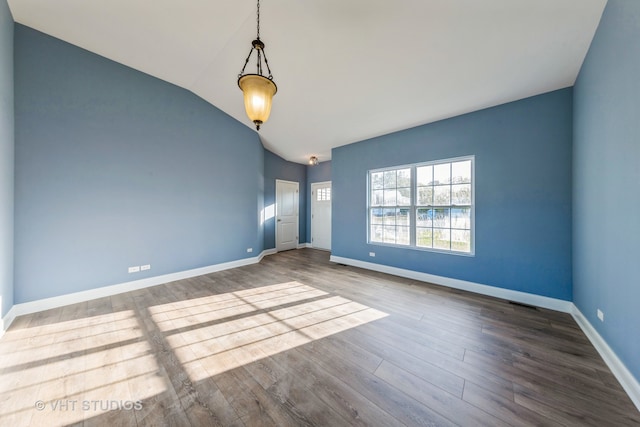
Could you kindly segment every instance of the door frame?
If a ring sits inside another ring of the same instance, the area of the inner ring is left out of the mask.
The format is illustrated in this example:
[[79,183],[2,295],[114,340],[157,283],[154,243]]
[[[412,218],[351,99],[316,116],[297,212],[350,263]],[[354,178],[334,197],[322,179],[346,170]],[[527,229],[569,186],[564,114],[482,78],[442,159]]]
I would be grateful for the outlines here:
[[[310,208],[311,212],[310,215],[310,236],[311,240],[310,244],[313,248],[313,226],[314,220],[313,222],[314,216],[314,186],[324,186],[329,185],[332,189],[332,181],[322,181],[320,182],[316,182],[310,183]],[[331,248],[325,249],[327,248],[317,248],[315,249],[331,251]],[[333,195],[333,191],[331,191],[331,206],[332,208]]]
[[297,236],[296,243],[296,250],[299,245],[300,239],[299,231],[300,201],[300,186],[299,182],[277,179],[275,181],[275,221],[275,249],[277,253],[279,251],[278,246],[279,242],[278,235],[278,217],[279,213],[278,198],[278,193],[279,185],[284,184],[295,184],[297,189],[297,201],[296,224],[296,232]]

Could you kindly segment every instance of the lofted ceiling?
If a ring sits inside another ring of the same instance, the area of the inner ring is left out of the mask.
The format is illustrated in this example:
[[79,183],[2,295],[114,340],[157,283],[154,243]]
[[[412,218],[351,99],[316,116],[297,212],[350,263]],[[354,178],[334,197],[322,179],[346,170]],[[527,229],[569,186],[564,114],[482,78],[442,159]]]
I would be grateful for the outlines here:
[[[331,159],[331,148],[573,85],[602,15],[607,0],[279,0],[261,1],[261,35],[278,90],[270,118],[259,131],[264,146],[289,161],[304,163],[313,154],[323,161]],[[247,0],[55,0],[8,0],[15,21],[189,90],[253,129],[244,111],[242,95],[236,80],[256,34],[256,2]]]

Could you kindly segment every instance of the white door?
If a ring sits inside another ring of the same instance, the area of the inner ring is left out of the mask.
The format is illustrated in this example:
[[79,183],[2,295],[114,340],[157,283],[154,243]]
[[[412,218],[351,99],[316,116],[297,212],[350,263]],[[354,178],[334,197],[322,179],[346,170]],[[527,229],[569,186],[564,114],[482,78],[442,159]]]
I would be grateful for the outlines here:
[[299,239],[298,233],[299,197],[299,183],[279,180],[276,180],[276,251],[283,251],[297,248]]
[[312,246],[315,248],[331,250],[331,182],[323,182],[321,183],[311,183],[312,194],[311,211],[311,228]]

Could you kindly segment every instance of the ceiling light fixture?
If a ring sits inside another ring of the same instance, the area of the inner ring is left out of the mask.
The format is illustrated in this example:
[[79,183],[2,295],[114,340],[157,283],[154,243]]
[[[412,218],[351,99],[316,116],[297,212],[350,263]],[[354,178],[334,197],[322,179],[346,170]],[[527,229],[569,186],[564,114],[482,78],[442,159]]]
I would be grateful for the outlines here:
[[315,156],[311,156],[309,160],[309,164],[312,165],[318,165],[319,161],[317,157]]
[[[269,119],[273,97],[277,91],[277,87],[273,79],[264,49],[265,45],[260,39],[260,5],[258,0],[257,5],[257,37],[252,43],[252,47],[241,71],[238,77],[238,85],[243,92],[245,108],[247,114],[250,120],[256,125],[256,129],[260,131],[260,126]],[[254,50],[257,52],[257,70],[256,74],[243,74],[251,56]],[[262,75],[262,57],[269,75],[266,77]]]

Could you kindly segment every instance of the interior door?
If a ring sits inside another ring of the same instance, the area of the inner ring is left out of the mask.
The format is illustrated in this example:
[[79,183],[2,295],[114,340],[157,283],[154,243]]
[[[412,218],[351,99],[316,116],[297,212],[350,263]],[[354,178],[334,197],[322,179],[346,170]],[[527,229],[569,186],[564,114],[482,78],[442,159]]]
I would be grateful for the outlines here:
[[315,248],[329,250],[331,249],[331,182],[324,182],[320,183],[311,183],[312,194],[311,211],[311,228],[312,246]]
[[281,251],[293,249],[297,249],[299,238],[298,232],[299,212],[299,183],[295,182],[276,180],[276,250]]

